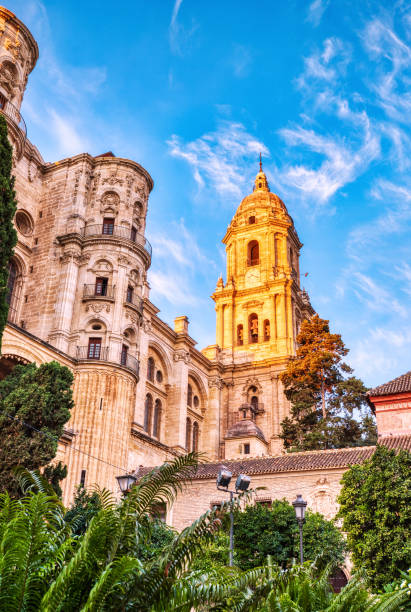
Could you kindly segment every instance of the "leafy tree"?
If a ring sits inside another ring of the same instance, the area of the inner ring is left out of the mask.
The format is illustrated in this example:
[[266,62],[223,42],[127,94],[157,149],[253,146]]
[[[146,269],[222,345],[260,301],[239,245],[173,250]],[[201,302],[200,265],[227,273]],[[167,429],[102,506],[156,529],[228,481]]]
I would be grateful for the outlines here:
[[[293,559],[297,559],[299,554],[298,526],[296,522],[294,508],[285,499],[274,501],[271,507],[264,506],[260,504],[250,505],[243,510],[235,513],[234,527],[235,547],[235,562],[242,569],[248,569],[263,565],[269,554],[275,563],[283,567],[290,565]],[[335,566],[343,564],[345,549],[345,542],[339,530],[333,524],[318,513],[307,512],[306,521],[303,527],[304,547],[305,558],[313,560],[318,559],[318,566],[322,568],[329,564]]]
[[[37,367],[34,363],[22,366],[16,366],[12,372],[0,382],[0,429],[2,436],[0,448],[0,491],[8,491],[13,496],[18,495],[19,486],[12,470],[19,465],[33,470],[45,466],[55,457],[58,440],[62,433],[64,424],[68,421],[73,403],[71,386],[74,378],[70,370],[56,362],[51,362]],[[56,481],[65,474],[62,464],[46,469],[46,475],[56,486]]]
[[212,610],[223,612],[288,610],[294,612],[344,612],[349,610],[367,612],[386,612],[409,600],[408,587],[371,597],[358,578],[334,597],[328,583],[329,568],[321,572],[313,565],[295,566],[285,571],[269,562],[262,567],[245,572],[235,569],[192,570],[192,566],[211,542],[228,509],[227,503],[217,512],[209,511],[179,534],[174,534],[172,542],[153,558],[140,558],[136,551],[152,539],[153,520],[147,520],[154,507],[160,503],[172,503],[186,479],[193,476],[198,461],[194,453],[168,462],[144,477],[118,505],[106,492],[100,492],[101,508],[93,518],[84,534],[75,537],[70,522],[64,520],[65,510],[46,482],[44,486],[38,474],[20,474],[21,484],[26,493],[24,498],[13,501],[7,493],[0,494],[0,609],[5,612],[86,612],[110,610],[137,610],[141,612],[186,612]]
[[98,490],[88,492],[83,486],[79,485],[77,488],[73,503],[65,515],[65,520],[71,524],[73,533],[75,535],[83,535],[86,531],[92,519],[102,509],[102,502]]
[[0,114],[0,350],[1,348],[2,334],[7,321],[8,308],[7,295],[7,286],[9,271],[9,263],[17,241],[17,235],[12,222],[17,206],[14,189],[14,177],[11,176],[12,164],[12,148],[8,140],[7,133],[7,125],[4,117]]
[[366,397],[367,390],[361,380],[350,375],[354,371],[342,359],[348,352],[339,334],[330,333],[328,321],[316,315],[310,320],[303,321],[297,340],[298,345],[295,357],[289,360],[286,370],[280,375],[286,397],[291,401],[291,417],[284,418],[280,436],[284,442],[284,446],[293,450],[303,450],[333,448],[371,444],[376,443],[376,429]]
[[405,450],[397,453],[382,446],[378,446],[371,459],[359,465],[352,466],[344,475],[342,480],[343,486],[339,499],[340,507],[338,516],[343,519],[343,529],[347,534],[347,541],[356,568],[362,568],[366,571],[369,584],[374,588],[379,588],[385,584],[400,577],[400,573],[411,567],[411,454]]

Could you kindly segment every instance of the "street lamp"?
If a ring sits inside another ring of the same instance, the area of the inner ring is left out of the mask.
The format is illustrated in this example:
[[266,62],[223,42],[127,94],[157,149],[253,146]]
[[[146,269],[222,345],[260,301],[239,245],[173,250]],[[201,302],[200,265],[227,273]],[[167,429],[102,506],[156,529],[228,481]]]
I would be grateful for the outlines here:
[[292,503],[293,507],[294,507],[299,528],[300,544],[300,562],[302,565],[304,561],[303,556],[303,533],[302,531],[305,520],[305,511],[307,504],[307,502],[303,500],[302,495],[298,494],[296,499]]
[[123,474],[121,475],[116,477],[120,490],[124,496],[131,488],[136,481],[138,479],[132,474]]
[[230,539],[229,562],[229,566],[233,567],[234,536],[233,532],[234,528],[233,501],[235,495],[237,495],[249,488],[250,482],[250,478],[246,475],[242,474],[238,475],[235,485],[235,491],[227,489],[232,478],[232,474],[224,465],[220,470],[217,479],[217,489],[224,491],[230,495]]

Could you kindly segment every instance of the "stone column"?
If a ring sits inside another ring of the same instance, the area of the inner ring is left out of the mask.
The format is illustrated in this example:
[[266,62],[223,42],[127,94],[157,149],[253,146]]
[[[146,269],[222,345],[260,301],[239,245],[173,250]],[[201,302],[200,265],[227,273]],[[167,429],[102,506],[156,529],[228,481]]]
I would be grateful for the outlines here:
[[219,430],[221,419],[221,398],[222,382],[219,376],[216,375],[209,379],[208,385],[209,387],[209,392],[208,403],[205,420],[203,425],[204,429],[203,436],[203,447],[201,450],[205,452],[209,460],[217,460],[219,456],[220,437]]
[[[55,323],[54,328],[49,337],[50,342],[60,350],[67,352],[69,343],[68,339],[71,330],[73,313],[78,287],[78,278],[79,266],[81,262],[80,250],[71,248],[65,251],[61,258],[62,269],[60,286],[59,286],[55,308]],[[79,288],[80,293],[83,288]]]

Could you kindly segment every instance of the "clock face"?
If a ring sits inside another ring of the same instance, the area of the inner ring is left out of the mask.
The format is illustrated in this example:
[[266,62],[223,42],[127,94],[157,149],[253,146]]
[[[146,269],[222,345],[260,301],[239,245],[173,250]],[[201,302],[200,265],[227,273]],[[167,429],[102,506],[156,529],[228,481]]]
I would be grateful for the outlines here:
[[257,286],[260,282],[260,272],[258,268],[252,268],[246,272],[245,277],[245,284],[247,288]]

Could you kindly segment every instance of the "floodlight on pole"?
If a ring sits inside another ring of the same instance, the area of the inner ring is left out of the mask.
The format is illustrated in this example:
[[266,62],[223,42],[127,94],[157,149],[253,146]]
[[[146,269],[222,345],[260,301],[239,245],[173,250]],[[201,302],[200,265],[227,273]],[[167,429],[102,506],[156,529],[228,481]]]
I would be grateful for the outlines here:
[[235,485],[236,492],[241,491],[245,491],[249,488],[250,482],[250,477],[246,475],[242,474],[241,474],[237,477]]

